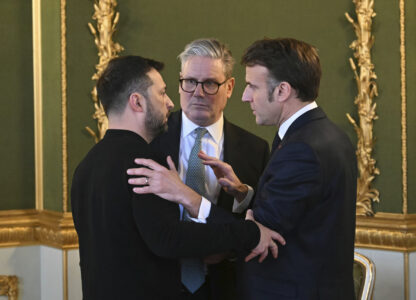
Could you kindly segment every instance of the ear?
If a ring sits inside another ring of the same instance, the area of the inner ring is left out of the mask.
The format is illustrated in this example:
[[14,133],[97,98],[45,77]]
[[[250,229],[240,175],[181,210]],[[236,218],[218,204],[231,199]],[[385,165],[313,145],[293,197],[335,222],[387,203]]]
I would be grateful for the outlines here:
[[145,98],[140,94],[135,92],[135,93],[130,94],[128,102],[128,104],[131,110],[135,112],[144,112],[145,108],[144,106],[145,100]]
[[291,98],[292,94],[294,91],[290,84],[288,82],[282,81],[275,89],[273,93],[273,98],[279,102],[284,102]]
[[232,77],[227,81],[226,86],[227,98],[230,98],[232,94],[235,84],[235,79],[236,78]]

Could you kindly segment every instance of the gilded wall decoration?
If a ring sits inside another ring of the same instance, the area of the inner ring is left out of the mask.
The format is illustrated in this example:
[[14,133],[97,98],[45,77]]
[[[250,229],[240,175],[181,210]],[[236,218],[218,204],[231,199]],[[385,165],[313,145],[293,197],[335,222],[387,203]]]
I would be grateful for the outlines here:
[[407,111],[406,88],[406,55],[405,38],[406,34],[405,29],[405,0],[400,0],[399,6],[400,8],[400,51],[401,61],[400,65],[401,73],[401,107],[402,115],[401,119],[402,135],[401,133],[402,139],[402,188],[403,190],[402,195],[403,201],[403,205],[402,209],[404,214],[408,214],[408,199],[407,188],[408,184],[407,171]]
[[13,211],[0,211],[0,247],[9,247],[27,245],[35,245],[40,244],[62,249],[73,249],[78,248],[78,237],[75,230],[71,213],[66,213],[43,210],[15,210]]
[[358,139],[356,152],[358,164],[359,176],[357,184],[357,215],[373,216],[372,202],[379,202],[379,191],[372,186],[372,182],[377,174],[381,174],[376,166],[376,162],[372,155],[374,145],[373,128],[373,122],[378,118],[376,114],[376,103],[372,101],[374,97],[378,95],[376,81],[375,83],[376,76],[373,63],[371,61],[371,49],[374,43],[374,37],[371,32],[372,20],[376,15],[373,9],[374,5],[374,0],[353,0],[356,9],[357,21],[353,20],[348,13],[344,14],[353,27],[358,39],[351,43],[350,47],[354,52],[354,56],[358,65],[358,70],[354,60],[350,57],[350,62],[355,78],[358,92],[354,102],[358,108],[358,116],[359,120],[358,124],[348,113],[347,116],[356,131]]
[[[96,28],[90,23],[88,23],[89,28],[95,39],[95,43],[98,50],[99,62],[96,66],[97,72],[92,76],[92,80],[97,80],[105,69],[109,61],[118,55],[124,48],[118,43],[116,43],[111,39],[116,29],[116,26],[119,20],[119,13],[115,11],[117,4],[117,0],[95,0],[94,8],[95,12],[92,18],[97,21]],[[87,131],[89,132],[96,142],[102,139],[108,127],[108,120],[105,114],[103,107],[98,98],[96,88],[93,88],[92,95],[95,111],[93,118],[97,120],[97,125],[98,133],[86,126]]]
[[18,298],[18,280],[17,276],[12,276],[0,275],[0,295],[4,295],[9,297],[7,298],[10,300],[17,300]]

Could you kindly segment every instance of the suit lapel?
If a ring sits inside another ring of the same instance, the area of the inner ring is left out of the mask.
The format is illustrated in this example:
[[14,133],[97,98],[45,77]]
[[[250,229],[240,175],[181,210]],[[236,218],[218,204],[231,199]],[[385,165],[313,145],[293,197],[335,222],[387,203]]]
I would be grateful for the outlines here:
[[[273,159],[273,156],[277,155],[278,150],[285,145],[288,140],[290,135],[300,128],[304,126],[311,121],[319,119],[326,118],[326,115],[323,110],[319,107],[317,107],[305,113],[298,118],[291,124],[286,133],[283,139],[279,144],[276,149],[272,149],[272,153],[269,161],[265,169],[266,171],[268,168]],[[264,172],[259,181],[258,190],[261,190],[265,182]],[[276,136],[279,134],[276,132]],[[276,139],[278,137],[275,137],[275,141]]]
[[[235,161],[236,157],[235,155],[236,149],[235,147],[231,147],[230,145],[237,145],[238,141],[238,135],[236,135],[233,131],[233,129],[229,122],[224,118],[224,148],[224,162],[226,162],[231,165],[235,165]],[[233,149],[230,148],[235,148]]]
[[[238,157],[236,155],[238,147],[239,139],[239,135],[234,133],[234,129],[230,123],[224,118],[224,146],[223,144],[224,150],[224,156],[223,161],[227,163],[232,166],[237,166],[238,161]],[[220,193],[218,197],[218,201],[217,205],[230,211],[231,211],[233,202],[233,198],[228,194],[221,188]],[[233,145],[233,147],[230,146]]]
[[182,126],[181,125],[182,114],[182,110],[179,110],[179,111],[172,113],[170,117],[169,118],[168,124],[167,141],[166,145],[168,148],[168,153],[170,153],[173,160],[175,164],[176,168],[178,168],[180,140],[181,130]]
[[290,135],[298,129],[310,122],[318,119],[325,118],[326,116],[322,109],[319,107],[317,107],[313,109],[308,111],[295,120],[290,126],[287,131],[282,141],[281,146],[283,146],[287,140]]

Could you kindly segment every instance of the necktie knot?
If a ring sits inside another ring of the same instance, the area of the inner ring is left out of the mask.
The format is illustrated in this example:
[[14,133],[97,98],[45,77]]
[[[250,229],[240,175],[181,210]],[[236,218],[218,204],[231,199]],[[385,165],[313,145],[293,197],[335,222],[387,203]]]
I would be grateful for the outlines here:
[[199,142],[202,138],[207,132],[207,129],[202,127],[199,127],[194,130],[194,131],[196,135],[195,142]]

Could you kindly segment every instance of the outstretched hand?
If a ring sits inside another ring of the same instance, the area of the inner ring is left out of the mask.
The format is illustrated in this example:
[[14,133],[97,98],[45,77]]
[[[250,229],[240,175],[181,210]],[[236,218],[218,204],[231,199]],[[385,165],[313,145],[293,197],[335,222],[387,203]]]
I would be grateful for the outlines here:
[[276,258],[278,257],[278,246],[275,241],[278,241],[281,245],[285,245],[286,243],[285,239],[278,233],[268,228],[257,222],[254,218],[252,210],[248,210],[246,216],[246,220],[250,220],[255,222],[258,227],[259,227],[261,236],[260,235],[260,240],[258,244],[245,259],[245,262],[247,262],[255,257],[259,256],[259,261],[260,263],[266,258],[269,253],[269,248],[273,257]]
[[138,185],[141,187],[134,187],[133,192],[137,194],[145,194],[152,193],[171,202],[182,204],[189,213],[194,217],[198,215],[199,208],[201,200],[201,196],[182,182],[177,172],[174,164],[170,156],[167,157],[167,162],[169,169],[150,159],[145,159],[139,158],[135,159],[135,163],[144,167],[127,169],[127,174],[140,176],[142,177],[129,178],[128,183],[132,185]]
[[225,191],[233,196],[240,202],[246,197],[248,191],[248,187],[239,180],[234,171],[230,165],[214,157],[209,156],[202,151],[198,152],[198,156],[202,161],[203,164],[211,167],[214,173],[217,178],[218,182]]

